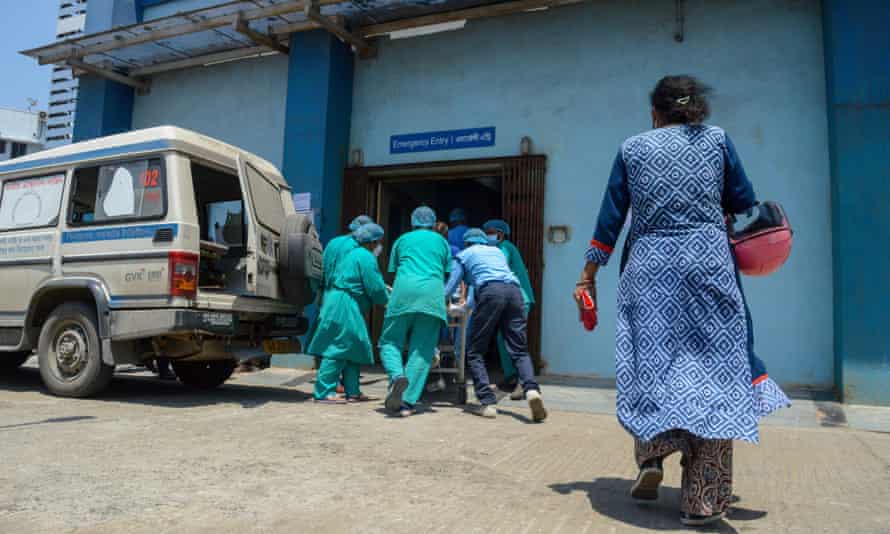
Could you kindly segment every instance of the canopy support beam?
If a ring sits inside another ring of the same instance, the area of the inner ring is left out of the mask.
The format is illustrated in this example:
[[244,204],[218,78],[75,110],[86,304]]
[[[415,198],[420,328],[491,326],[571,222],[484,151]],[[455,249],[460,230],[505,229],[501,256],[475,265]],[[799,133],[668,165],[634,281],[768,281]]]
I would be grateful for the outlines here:
[[285,55],[289,55],[289,48],[278,41],[276,37],[259,32],[251,29],[248,22],[239,13],[236,17],[233,23],[233,30],[247,37],[253,42],[258,45],[262,45]]
[[241,48],[202,55],[175,61],[156,64],[138,68],[130,71],[130,76],[137,78],[152,76],[159,73],[223,63],[242,59],[259,57],[264,54],[274,54],[267,47],[262,46],[247,48]]
[[[108,31],[108,40],[87,46],[81,46],[74,43],[64,52],[41,53],[42,48],[27,50],[22,53],[37,58],[40,65],[60,63],[70,59],[75,59],[149,42],[158,41],[184,35],[230,26],[240,17],[247,21],[302,11],[309,3],[305,0],[296,0],[245,11],[235,15],[231,14],[175,25],[130,36],[120,35],[125,28],[118,28]],[[343,0],[315,0],[321,5],[336,4]],[[149,21],[133,27],[150,28],[153,22]]]
[[310,0],[306,5],[304,13],[308,19],[335,36],[352,46],[361,58],[369,58],[375,55],[376,49],[360,35],[350,32],[344,25],[342,20],[333,21],[327,17],[321,15],[318,0]]
[[151,84],[146,80],[131,77],[109,70],[98,67],[84,62],[77,59],[69,59],[65,61],[71,68],[99,76],[107,79],[136,89],[139,93],[143,94],[148,92]]

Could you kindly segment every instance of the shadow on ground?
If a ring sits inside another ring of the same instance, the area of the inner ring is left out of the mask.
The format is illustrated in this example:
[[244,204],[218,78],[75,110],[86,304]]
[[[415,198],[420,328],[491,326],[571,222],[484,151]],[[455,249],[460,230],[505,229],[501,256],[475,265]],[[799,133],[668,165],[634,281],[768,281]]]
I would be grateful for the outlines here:
[[[246,386],[235,383],[228,383],[218,388],[210,390],[199,390],[187,387],[176,381],[167,381],[148,376],[138,376],[116,373],[108,389],[90,400],[99,401],[139,404],[175,408],[185,408],[232,403],[240,404],[244,408],[255,408],[271,402],[284,403],[301,403],[311,399],[311,395],[292,389],[285,389],[278,387]],[[10,391],[37,392],[49,395],[41,380],[37,368],[19,368],[16,372],[0,376],[0,390]]]
[[[564,496],[578,491],[585,493],[594,511],[602,515],[636,527],[657,530],[680,530],[684,528],[679,521],[680,488],[662,486],[659,491],[659,501],[641,502],[633,500],[629,495],[633,480],[614,478],[599,478],[592,481],[580,481],[549,485],[550,489]],[[766,516],[766,512],[742,508],[735,505],[730,511],[729,519],[733,521],[750,521],[760,519]],[[703,527],[695,530],[707,532],[734,533],[739,532],[727,522],[723,521],[709,527]]]

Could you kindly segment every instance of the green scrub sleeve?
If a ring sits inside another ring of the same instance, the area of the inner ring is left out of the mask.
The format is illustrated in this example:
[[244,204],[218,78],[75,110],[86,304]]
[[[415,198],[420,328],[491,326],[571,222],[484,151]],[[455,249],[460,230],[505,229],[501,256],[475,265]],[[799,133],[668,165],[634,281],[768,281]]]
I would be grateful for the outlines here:
[[379,269],[376,257],[370,254],[362,254],[359,263],[363,286],[367,295],[374,304],[383,305],[387,303],[389,297],[385,282]]

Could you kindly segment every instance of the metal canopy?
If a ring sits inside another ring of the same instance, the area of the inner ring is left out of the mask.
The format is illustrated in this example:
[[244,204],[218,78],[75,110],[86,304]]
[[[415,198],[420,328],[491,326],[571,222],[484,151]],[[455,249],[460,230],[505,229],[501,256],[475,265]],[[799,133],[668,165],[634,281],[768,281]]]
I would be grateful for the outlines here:
[[396,31],[452,21],[494,16],[523,11],[535,11],[557,6],[577,3],[584,0],[352,0],[233,0],[212,7],[177,13],[170,16],[65,40],[21,52],[43,64],[68,65],[78,73],[89,72],[144,90],[148,87],[147,77],[161,72],[200,66],[267,54],[288,53],[287,36],[292,33],[322,28],[347,43],[362,57],[374,55],[373,37]]

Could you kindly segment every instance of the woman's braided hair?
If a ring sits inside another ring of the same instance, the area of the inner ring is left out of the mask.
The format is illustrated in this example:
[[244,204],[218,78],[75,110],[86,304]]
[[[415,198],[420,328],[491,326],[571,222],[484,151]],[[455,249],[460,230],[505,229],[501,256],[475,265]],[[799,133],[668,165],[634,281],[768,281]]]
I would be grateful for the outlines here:
[[659,81],[650,96],[651,104],[661,120],[667,124],[698,124],[704,121],[709,115],[710,111],[707,96],[711,91],[710,87],[703,84],[694,77],[687,75],[677,75],[675,76],[666,76]]

